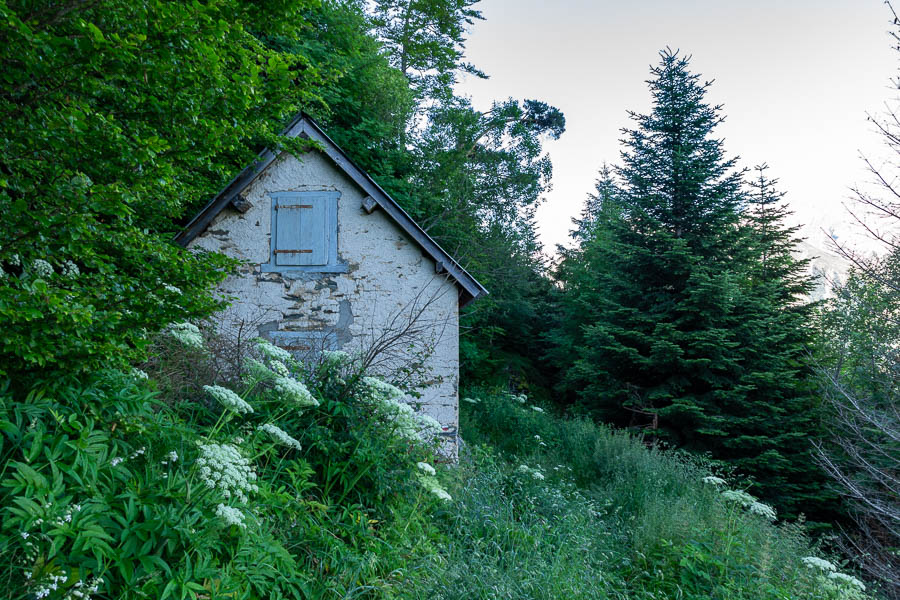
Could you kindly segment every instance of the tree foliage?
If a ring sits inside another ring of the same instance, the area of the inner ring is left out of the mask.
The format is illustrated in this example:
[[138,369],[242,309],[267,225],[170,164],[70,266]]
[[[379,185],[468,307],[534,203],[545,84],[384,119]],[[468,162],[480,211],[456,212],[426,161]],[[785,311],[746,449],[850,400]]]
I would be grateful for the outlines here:
[[625,131],[621,164],[613,175],[605,169],[574,234],[580,247],[566,254],[558,272],[564,286],[562,316],[554,338],[560,346],[553,355],[566,374],[563,386],[578,403],[606,422],[638,428],[685,448],[709,453],[755,479],[759,493],[789,513],[821,511],[815,503],[826,497],[809,453],[809,437],[815,430],[815,407],[809,371],[802,362],[811,334],[806,324],[810,308],[801,301],[809,286],[803,263],[792,259],[793,230],[784,228],[781,198],[761,167],[753,193],[748,193],[734,159],[726,157],[721,141],[712,135],[722,118],[720,108],[705,103],[708,84],[689,71],[689,59],[667,49],[651,73],[652,110],[647,115],[631,113],[636,126]]

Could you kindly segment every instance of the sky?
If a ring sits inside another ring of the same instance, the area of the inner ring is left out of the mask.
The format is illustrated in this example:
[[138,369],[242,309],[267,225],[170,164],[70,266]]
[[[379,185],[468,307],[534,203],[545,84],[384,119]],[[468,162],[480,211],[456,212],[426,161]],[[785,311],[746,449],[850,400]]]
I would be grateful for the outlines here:
[[860,152],[882,162],[888,156],[866,115],[884,112],[886,103],[898,95],[891,82],[900,64],[900,53],[892,48],[890,11],[881,0],[559,0],[483,0],[476,5],[486,19],[472,26],[466,46],[466,59],[491,76],[485,81],[467,75],[458,85],[457,92],[471,97],[476,108],[488,109],[492,101],[509,97],[542,100],[564,111],[567,131],[559,140],[545,143],[554,165],[553,187],[537,214],[540,237],[549,253],[560,243],[570,245],[571,218],[577,216],[603,162],[615,163],[619,160],[621,128],[631,125],[626,111],[648,112],[651,98],[646,84],[650,66],[658,63],[660,50],[668,46],[692,57],[691,69],[713,83],[707,97],[711,104],[722,104],[726,121],[716,130],[729,156],[739,155],[742,167],[768,163],[770,176],[778,178],[797,219],[813,237],[824,229],[833,229],[840,235],[850,231],[850,218],[843,207],[852,186],[868,180]]

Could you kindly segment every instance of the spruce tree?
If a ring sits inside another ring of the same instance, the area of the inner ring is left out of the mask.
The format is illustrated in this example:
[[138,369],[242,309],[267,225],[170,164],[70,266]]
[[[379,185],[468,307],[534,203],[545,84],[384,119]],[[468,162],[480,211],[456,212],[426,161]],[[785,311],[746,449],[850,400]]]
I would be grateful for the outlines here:
[[808,285],[803,266],[791,257],[793,230],[783,228],[779,196],[765,177],[757,193],[748,199],[735,159],[726,156],[721,141],[713,135],[722,118],[720,108],[704,101],[709,85],[689,71],[689,59],[667,49],[649,81],[653,102],[649,115],[631,114],[637,126],[625,131],[622,166],[615,170],[621,185],[592,222],[591,231],[577,252],[579,267],[567,266],[564,301],[568,308],[564,331],[576,360],[565,372],[565,384],[582,406],[606,422],[636,428],[683,448],[704,452],[729,463],[757,481],[758,491],[789,514],[810,508],[804,504],[822,488],[808,454],[808,437],[815,424],[807,372],[801,361],[810,336],[805,326],[808,310],[800,300]]
[[768,177],[766,164],[754,168],[754,176],[748,183],[747,204],[743,211],[744,241],[742,262],[747,264],[740,300],[735,309],[742,317],[735,332],[741,353],[742,381],[747,387],[747,395],[728,415],[730,436],[726,439],[720,455],[730,460],[740,471],[754,475],[760,495],[781,499],[782,506],[792,513],[806,511],[821,519],[834,517],[836,496],[826,483],[823,472],[814,464],[811,441],[821,434],[821,409],[815,375],[808,358],[815,336],[812,326],[815,304],[805,301],[815,285],[806,260],[799,260],[792,254],[799,240],[796,236],[799,226],[787,227],[784,222],[789,214],[775,180]]

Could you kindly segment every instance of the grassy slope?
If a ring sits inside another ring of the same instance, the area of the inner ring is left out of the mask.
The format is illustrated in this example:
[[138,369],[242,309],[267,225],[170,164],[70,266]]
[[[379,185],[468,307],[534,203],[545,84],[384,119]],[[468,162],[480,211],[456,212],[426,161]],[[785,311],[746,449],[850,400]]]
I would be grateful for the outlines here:
[[838,586],[801,562],[802,557],[814,554],[798,524],[776,525],[721,497],[721,488],[701,480],[710,473],[681,455],[648,449],[635,439],[584,420],[557,418],[505,394],[480,394],[477,403],[463,402],[462,429],[468,442],[463,465],[451,474],[456,504],[446,518],[449,540],[443,551],[447,567],[430,592],[441,598],[860,598],[854,586]]

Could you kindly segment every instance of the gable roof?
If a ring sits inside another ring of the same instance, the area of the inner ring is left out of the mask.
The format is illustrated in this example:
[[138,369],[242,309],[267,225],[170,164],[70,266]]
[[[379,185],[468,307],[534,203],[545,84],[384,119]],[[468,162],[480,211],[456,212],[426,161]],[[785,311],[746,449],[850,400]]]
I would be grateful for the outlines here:
[[[370,213],[378,207],[435,261],[437,273],[445,272],[460,286],[460,306],[464,306],[476,298],[487,295],[488,291],[449,254],[444,250],[363,170],[356,165],[324,132],[311,117],[301,113],[283,130],[282,135],[292,137],[303,137],[319,143],[324,154],[330,158],[335,165],[367,194],[364,207]],[[176,242],[185,247],[203,231],[221,211],[231,204],[240,200],[240,195],[277,157],[281,150],[264,149],[255,161],[249,165],[230,182],[195,216],[175,238]]]

